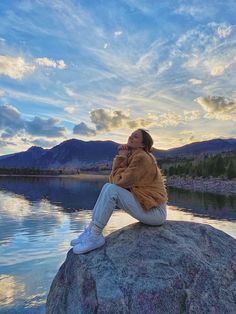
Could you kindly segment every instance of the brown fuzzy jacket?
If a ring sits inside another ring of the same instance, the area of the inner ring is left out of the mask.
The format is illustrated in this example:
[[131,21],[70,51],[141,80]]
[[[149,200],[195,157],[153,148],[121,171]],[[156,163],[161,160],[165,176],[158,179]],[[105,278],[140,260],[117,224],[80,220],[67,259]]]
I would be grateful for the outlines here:
[[162,176],[161,171],[156,162],[155,157],[151,154],[146,152],[142,149],[136,149],[130,157],[126,157],[118,155],[114,158],[112,167],[112,171],[109,178],[110,183],[115,184],[123,188],[130,190],[142,206],[144,210],[148,210],[154,207],[158,206],[164,202],[166,202],[168,198],[164,180]]

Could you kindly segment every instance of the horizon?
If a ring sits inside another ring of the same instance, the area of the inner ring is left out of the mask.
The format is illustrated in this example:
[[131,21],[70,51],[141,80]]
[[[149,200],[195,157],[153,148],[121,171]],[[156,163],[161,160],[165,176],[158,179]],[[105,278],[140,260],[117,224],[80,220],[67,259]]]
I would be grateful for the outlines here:
[[20,0],[0,3],[1,30],[0,43],[0,156],[25,151],[33,145],[48,149],[72,138],[85,141],[113,141],[119,143],[126,142],[128,135],[136,128],[147,128],[154,139],[154,146],[161,150],[177,148],[188,144],[216,139],[235,139],[236,103],[236,27],[235,23],[236,3],[232,0],[225,2],[194,0],[158,3],[152,0],[146,3],[141,0],[112,0],[108,2],[96,1],[91,4],[84,0],[80,1],[72,0],[51,2],[45,1]]
[[[72,140],[76,140],[86,142],[105,142],[105,141],[109,142],[113,142],[117,144],[121,144],[122,143],[115,142],[111,140],[83,140],[76,138],[72,138],[68,139],[59,143],[52,147],[48,148],[44,148],[40,146],[34,145],[31,146],[27,148],[23,151],[19,151],[14,153],[10,153],[10,155],[24,152],[28,151],[30,148],[35,147],[42,148],[46,150],[49,150],[63,143],[64,142]],[[163,151],[174,149],[181,148],[187,145],[199,143],[203,142],[207,142],[205,141],[197,141],[195,142],[194,142],[182,145],[183,146],[173,147],[168,149],[164,149],[156,148],[157,147],[153,146],[154,149],[159,150],[165,150]],[[221,138],[214,138],[206,141],[221,140],[236,140],[236,138],[229,138],[225,139]],[[7,155],[9,154],[3,154],[5,155],[0,155],[0,157],[4,157],[2,156]]]

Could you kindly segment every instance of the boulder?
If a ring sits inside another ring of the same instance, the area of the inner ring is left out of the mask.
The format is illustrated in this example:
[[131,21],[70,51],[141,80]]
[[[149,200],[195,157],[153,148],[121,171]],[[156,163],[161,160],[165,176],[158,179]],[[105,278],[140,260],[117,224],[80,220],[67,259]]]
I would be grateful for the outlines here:
[[103,247],[82,255],[76,255],[70,250],[65,261],[60,268],[51,286],[46,305],[46,314],[86,314],[99,313],[103,314],[107,313],[112,314],[124,313],[141,314],[145,313],[166,314],[184,313],[219,314],[223,313],[236,314],[236,240],[227,234],[209,225],[182,221],[173,221],[167,220],[164,225],[155,227],[145,225],[141,223],[135,223],[119,230],[106,237],[106,243]]

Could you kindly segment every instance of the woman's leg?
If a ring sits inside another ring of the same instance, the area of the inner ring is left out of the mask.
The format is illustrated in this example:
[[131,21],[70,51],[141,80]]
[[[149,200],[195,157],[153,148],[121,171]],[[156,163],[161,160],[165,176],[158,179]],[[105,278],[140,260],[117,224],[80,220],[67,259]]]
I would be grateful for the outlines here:
[[118,207],[124,210],[136,219],[144,223],[152,225],[160,225],[164,223],[166,219],[166,204],[164,204],[158,208],[152,209],[148,211],[144,211],[144,210],[139,203],[135,198],[131,192],[114,184],[107,183],[103,187],[98,198],[93,210],[92,220],[92,224],[96,226],[102,230],[106,225],[110,218],[115,208]]
[[139,203],[135,198],[132,193],[127,190],[120,187],[114,184],[107,183],[103,187],[98,198],[93,210],[92,220],[88,228],[76,239],[72,240],[71,245],[74,246],[72,251],[76,254],[82,254],[88,252],[101,246],[105,243],[105,239],[102,234],[102,230],[106,225],[116,207],[117,206],[123,209],[132,216],[138,220],[144,223],[152,225],[160,225],[164,223],[166,216],[165,207],[158,209],[160,208],[146,212],[144,211]]

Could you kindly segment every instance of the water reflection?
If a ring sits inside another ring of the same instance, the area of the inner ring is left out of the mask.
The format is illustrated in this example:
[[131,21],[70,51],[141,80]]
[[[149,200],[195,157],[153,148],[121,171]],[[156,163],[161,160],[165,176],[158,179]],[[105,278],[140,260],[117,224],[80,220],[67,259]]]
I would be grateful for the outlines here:
[[232,220],[236,219],[236,196],[227,196],[216,194],[204,192],[188,191],[180,189],[170,187],[168,188],[169,202],[170,205],[177,206],[179,210],[186,211],[190,211],[196,215],[198,215],[215,218]]
[[72,210],[89,209],[93,208],[100,191],[106,180],[97,178],[91,182],[91,180],[80,180],[77,178],[45,177],[0,177],[0,190],[5,190],[20,195],[24,196],[24,198],[32,202],[36,202],[45,199],[54,204],[59,204],[63,208],[68,211]]
[[[77,234],[83,230],[85,225],[91,220],[92,210],[77,210],[85,208],[92,208],[102,187],[106,180],[80,181],[74,179],[46,178],[16,178],[0,178],[0,313],[18,313],[22,314],[35,313],[45,313],[45,305],[47,293],[51,283],[60,266],[65,259],[67,253],[70,248],[69,243]],[[178,220],[191,221],[210,224],[236,238],[235,202],[235,198],[224,198],[213,195],[173,189],[169,189],[169,202],[167,216],[167,220]],[[104,231],[105,235],[136,221],[136,220],[121,210],[115,210]]]
[[[14,213],[14,207],[18,215],[25,215],[25,213],[28,209],[28,202],[24,204],[25,200],[36,203],[42,201],[46,204],[50,204],[57,205],[68,212],[93,208],[102,186],[108,181],[108,178],[101,178],[97,177],[92,182],[91,179],[85,180],[81,180],[78,178],[42,177],[0,177],[0,190],[4,190],[23,197],[22,199],[18,198],[18,200],[23,205],[20,207],[10,203],[11,212]],[[168,187],[169,201],[169,205],[177,206],[181,211],[189,211],[189,210],[197,215],[204,215],[208,217],[212,217],[222,219],[236,219],[236,196],[227,196],[208,193],[189,191]],[[9,203],[4,206],[9,208]]]

